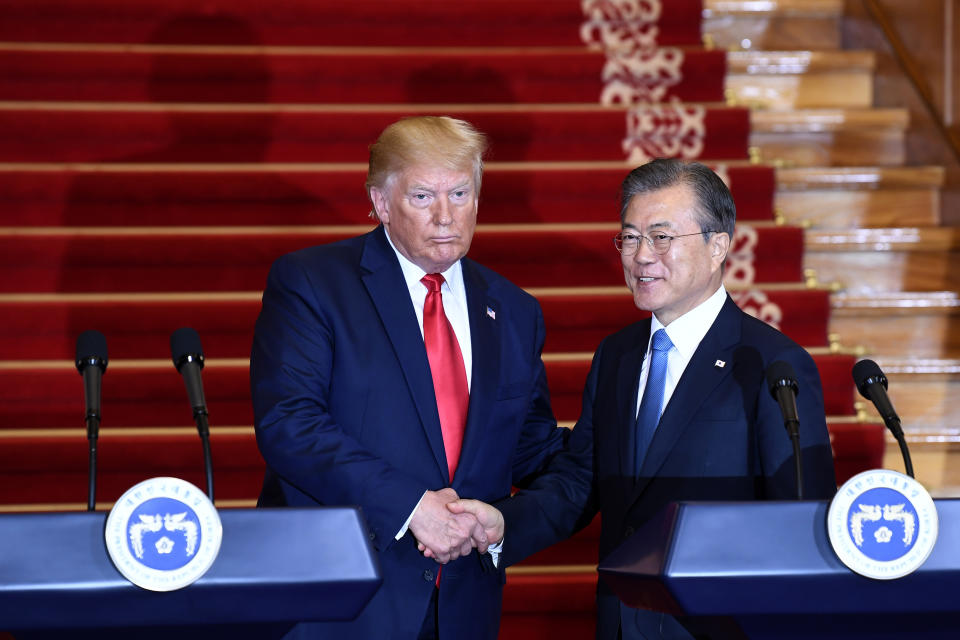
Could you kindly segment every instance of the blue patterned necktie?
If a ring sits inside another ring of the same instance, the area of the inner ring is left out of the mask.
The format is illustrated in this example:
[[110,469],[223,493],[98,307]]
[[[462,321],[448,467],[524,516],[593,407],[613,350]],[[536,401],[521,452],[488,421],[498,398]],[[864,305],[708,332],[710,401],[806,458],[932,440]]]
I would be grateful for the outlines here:
[[661,328],[653,334],[651,349],[651,359],[645,388],[638,412],[636,436],[637,444],[636,455],[635,476],[638,476],[644,459],[657,427],[663,402],[668,354],[673,345],[665,330]]

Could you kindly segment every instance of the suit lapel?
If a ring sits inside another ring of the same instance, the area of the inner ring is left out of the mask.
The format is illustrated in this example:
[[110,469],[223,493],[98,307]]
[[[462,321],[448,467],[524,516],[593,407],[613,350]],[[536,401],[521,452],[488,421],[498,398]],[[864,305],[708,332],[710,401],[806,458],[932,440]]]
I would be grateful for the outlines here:
[[617,392],[619,451],[620,476],[624,479],[624,495],[631,495],[635,485],[636,453],[637,444],[636,421],[637,398],[639,391],[639,380],[650,332],[650,321],[645,319],[643,329],[638,333],[634,347],[623,354],[618,365],[617,380]]
[[387,241],[382,226],[367,235],[361,259],[362,280],[375,306],[385,331],[393,347],[429,443],[440,471],[449,485],[449,479],[442,434],[429,364],[413,305],[396,256]]
[[491,436],[488,427],[490,408],[495,401],[499,379],[501,342],[500,331],[496,318],[500,313],[500,302],[490,295],[487,284],[469,259],[463,258],[461,262],[466,295],[472,355],[472,367],[470,397],[467,421],[458,468],[457,476],[462,477],[460,469],[467,470],[480,449],[479,444],[483,439]]
[[[672,451],[678,440],[690,424],[693,417],[717,386],[733,372],[733,350],[740,340],[739,310],[729,295],[719,315],[705,335],[683,373],[664,412],[641,469],[632,502],[638,498],[651,479],[658,471]],[[726,366],[716,366],[718,360],[725,362]]]

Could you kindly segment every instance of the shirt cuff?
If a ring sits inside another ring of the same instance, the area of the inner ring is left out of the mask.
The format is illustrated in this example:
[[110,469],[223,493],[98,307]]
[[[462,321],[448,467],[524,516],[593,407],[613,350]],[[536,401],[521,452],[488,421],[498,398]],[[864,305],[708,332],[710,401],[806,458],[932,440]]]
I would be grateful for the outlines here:
[[426,495],[427,491],[424,491],[420,499],[395,537],[395,540],[400,540],[404,536],[408,529],[411,521],[416,511],[423,499]]
[[504,538],[502,538],[498,543],[489,545],[487,551],[490,555],[495,568],[499,568],[499,557],[502,552],[504,542]]

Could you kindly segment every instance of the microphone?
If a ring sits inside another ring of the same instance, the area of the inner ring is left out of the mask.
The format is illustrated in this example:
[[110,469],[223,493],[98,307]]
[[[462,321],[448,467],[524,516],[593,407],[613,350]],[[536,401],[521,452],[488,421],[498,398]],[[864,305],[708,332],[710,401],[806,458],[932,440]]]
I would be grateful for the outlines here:
[[177,329],[170,337],[170,345],[173,362],[178,372],[182,375],[195,422],[202,442],[208,495],[212,502],[214,498],[212,467],[209,439],[208,413],[202,385],[201,371],[204,365],[204,357],[199,336],[195,330],[188,327]]
[[869,359],[865,359],[858,362],[853,366],[852,375],[858,390],[862,396],[872,402],[888,428],[898,443],[904,460],[906,472],[910,477],[914,477],[912,463],[900,420],[887,394],[888,382],[880,367],[873,361]]
[[888,381],[879,366],[873,360],[865,359],[858,362],[853,366],[852,375],[858,390],[863,397],[871,401],[877,409],[886,425],[896,436],[898,432],[902,435],[901,422],[887,394]]
[[791,439],[793,446],[795,466],[795,474],[797,486],[797,499],[803,500],[803,490],[801,453],[799,441],[799,419],[796,402],[796,397],[799,391],[799,387],[793,367],[789,363],[782,361],[775,361],[767,369],[766,378],[771,395],[777,401],[784,419],[784,425]]
[[97,444],[100,421],[101,389],[102,376],[107,367],[108,357],[106,340],[103,334],[95,330],[88,330],[77,336],[75,364],[84,381],[85,417],[89,447],[89,459],[88,470],[89,478],[88,501],[88,512],[95,509]]
[[188,327],[184,327],[175,331],[170,338],[170,345],[173,362],[177,370],[183,377],[189,401],[195,417],[199,415],[207,415],[206,405],[200,373],[204,365],[204,357],[199,336],[195,330]]

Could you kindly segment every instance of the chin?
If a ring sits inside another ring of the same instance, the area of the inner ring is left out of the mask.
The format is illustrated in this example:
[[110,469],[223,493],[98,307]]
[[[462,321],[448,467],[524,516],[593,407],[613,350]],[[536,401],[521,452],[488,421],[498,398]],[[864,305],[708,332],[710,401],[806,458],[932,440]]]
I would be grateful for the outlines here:
[[651,311],[656,305],[647,298],[634,295],[633,297],[635,305],[638,309],[645,311]]

